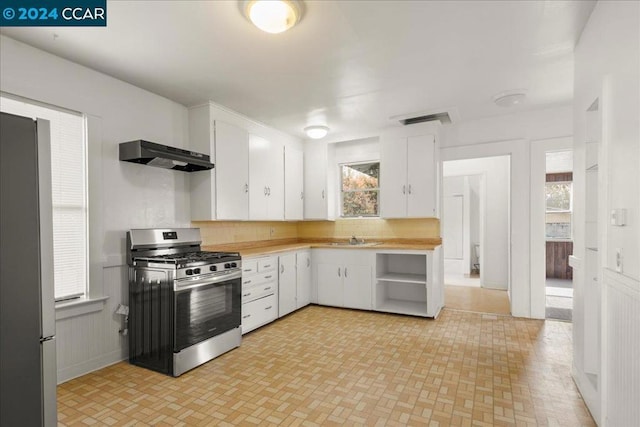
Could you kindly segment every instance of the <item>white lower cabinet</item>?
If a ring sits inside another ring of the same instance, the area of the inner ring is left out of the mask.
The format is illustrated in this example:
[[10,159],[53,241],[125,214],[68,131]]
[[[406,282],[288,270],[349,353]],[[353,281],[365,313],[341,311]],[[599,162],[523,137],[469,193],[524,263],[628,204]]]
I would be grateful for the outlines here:
[[368,310],[372,310],[372,276],[374,257],[375,253],[367,250],[358,250],[318,249],[314,251],[315,277],[315,287],[317,291],[317,304],[341,307],[354,308]]
[[311,272],[311,262],[310,251],[299,251],[280,255],[279,260],[279,317],[284,316],[298,309],[310,304]]
[[243,259],[242,296],[242,333],[245,334],[278,318],[278,257],[264,257]]

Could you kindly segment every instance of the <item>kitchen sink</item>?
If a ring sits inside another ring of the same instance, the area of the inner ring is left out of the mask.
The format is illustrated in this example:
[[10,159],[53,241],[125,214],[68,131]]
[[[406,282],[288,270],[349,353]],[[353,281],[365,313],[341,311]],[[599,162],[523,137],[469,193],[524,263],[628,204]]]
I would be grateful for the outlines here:
[[381,242],[359,242],[355,243],[347,242],[332,242],[331,245],[334,246],[340,246],[351,247],[349,246],[366,247],[375,246],[381,244]]

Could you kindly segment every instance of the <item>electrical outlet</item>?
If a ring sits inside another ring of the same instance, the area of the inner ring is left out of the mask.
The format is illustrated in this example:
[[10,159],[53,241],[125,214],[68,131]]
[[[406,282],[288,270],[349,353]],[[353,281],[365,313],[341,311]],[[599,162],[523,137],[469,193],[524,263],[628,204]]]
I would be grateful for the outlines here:
[[270,237],[273,237],[275,233],[275,229],[276,228],[272,227],[270,229]]
[[624,272],[623,271],[623,252],[622,248],[616,248],[616,271],[620,273]]

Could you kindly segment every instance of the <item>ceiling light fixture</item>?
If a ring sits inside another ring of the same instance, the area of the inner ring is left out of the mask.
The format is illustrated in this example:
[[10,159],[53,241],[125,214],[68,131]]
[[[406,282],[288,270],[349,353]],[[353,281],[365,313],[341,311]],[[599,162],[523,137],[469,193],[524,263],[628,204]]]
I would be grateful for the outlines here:
[[305,128],[304,129],[305,134],[306,133],[309,138],[314,139],[321,139],[325,137],[328,133],[330,129],[326,126],[318,125],[312,125],[314,126],[309,126]]
[[283,32],[289,29],[298,23],[302,14],[302,2],[295,0],[244,0],[243,4],[243,11],[246,17],[257,27],[263,31],[274,34]]
[[519,104],[523,102],[526,96],[526,90],[522,89],[515,89],[501,92],[493,96],[492,99],[496,105],[503,107],[510,107]]

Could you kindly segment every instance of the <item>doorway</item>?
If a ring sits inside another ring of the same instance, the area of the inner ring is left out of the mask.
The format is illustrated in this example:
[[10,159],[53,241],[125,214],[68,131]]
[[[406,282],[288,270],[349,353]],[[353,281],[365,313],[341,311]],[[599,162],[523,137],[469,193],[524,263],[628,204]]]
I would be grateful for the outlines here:
[[442,225],[442,235],[443,241],[445,298],[447,307],[474,311],[505,314],[510,314],[510,306],[508,293],[510,272],[510,155],[443,161]]
[[550,319],[568,321],[572,321],[573,297],[572,270],[568,263],[569,256],[573,253],[572,227],[573,219],[573,150],[564,151],[546,151],[545,156],[545,299],[545,318]]

